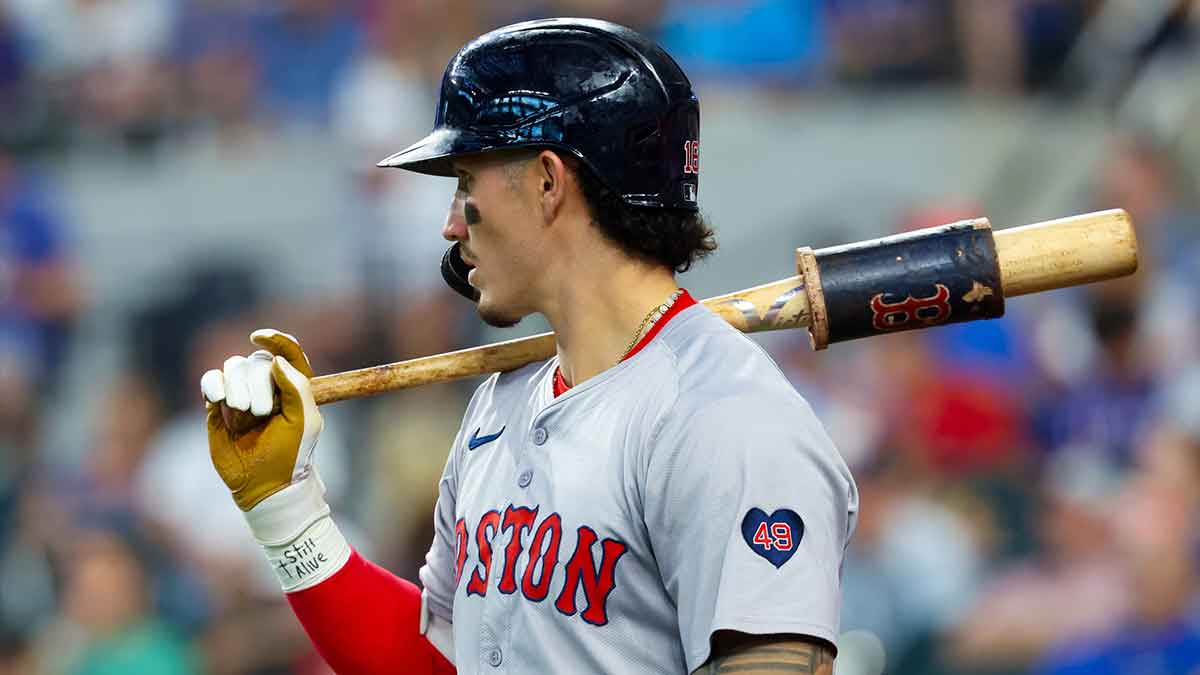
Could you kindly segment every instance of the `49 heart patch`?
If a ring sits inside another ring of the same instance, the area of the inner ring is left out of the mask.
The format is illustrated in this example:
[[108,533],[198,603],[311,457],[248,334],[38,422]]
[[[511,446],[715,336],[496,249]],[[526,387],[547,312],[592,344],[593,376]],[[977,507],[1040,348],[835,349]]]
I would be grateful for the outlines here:
[[741,526],[743,536],[751,550],[768,561],[778,569],[793,556],[804,534],[804,525],[800,515],[789,509],[778,509],[769,515],[761,508],[751,508],[745,516]]

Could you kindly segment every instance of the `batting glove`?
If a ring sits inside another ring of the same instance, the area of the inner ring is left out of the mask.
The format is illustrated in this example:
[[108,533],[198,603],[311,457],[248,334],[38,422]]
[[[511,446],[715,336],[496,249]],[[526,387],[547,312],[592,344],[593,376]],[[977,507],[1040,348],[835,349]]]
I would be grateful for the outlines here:
[[[312,367],[296,339],[288,334],[264,328],[251,333],[251,342],[262,348],[247,357],[233,356],[226,360],[221,370],[209,370],[200,381],[207,408],[207,430],[212,463],[246,517],[255,538],[262,544],[285,591],[303,590],[329,577],[349,559],[350,549],[331,519],[322,484],[311,462],[323,422],[311,390]],[[279,396],[279,411],[273,412],[276,389]]]
[[[248,511],[272,494],[304,478],[310,471],[312,454],[324,423],[311,392],[310,381],[314,372],[294,336],[265,328],[251,333],[251,342],[263,348],[247,357],[233,356],[226,360],[223,370],[210,370],[202,377],[201,388],[208,405],[207,430],[213,464],[241,509]],[[266,424],[245,430],[231,429],[222,410],[222,403],[229,409],[249,413],[264,420]],[[272,415],[275,387],[279,390],[280,412]]]

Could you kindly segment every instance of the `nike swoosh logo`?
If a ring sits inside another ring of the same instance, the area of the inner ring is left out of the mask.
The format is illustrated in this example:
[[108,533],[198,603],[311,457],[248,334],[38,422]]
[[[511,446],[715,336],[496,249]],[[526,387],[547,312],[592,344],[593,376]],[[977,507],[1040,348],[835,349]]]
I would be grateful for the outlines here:
[[479,436],[480,428],[476,429],[472,436],[468,441],[468,449],[473,450],[481,446],[491,442],[499,438],[507,427],[503,427],[500,431],[493,434],[483,436]]

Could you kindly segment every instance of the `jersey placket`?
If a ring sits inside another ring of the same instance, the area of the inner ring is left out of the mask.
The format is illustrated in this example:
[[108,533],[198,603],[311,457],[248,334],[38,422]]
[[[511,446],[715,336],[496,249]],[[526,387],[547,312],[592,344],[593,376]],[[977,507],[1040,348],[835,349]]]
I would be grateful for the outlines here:
[[[528,546],[533,535],[533,527],[523,530],[517,524],[505,529],[503,521],[493,541],[487,592],[481,617],[479,651],[480,673],[496,673],[508,671],[510,666],[517,668],[512,662],[512,635],[515,618],[524,608],[520,606],[520,582],[529,560]],[[545,510],[536,496],[546,492],[533,486],[538,475],[532,457],[544,451],[549,439],[545,410],[534,416],[523,438],[512,446],[512,471],[507,477],[505,487],[498,491],[501,497],[496,505],[503,517],[509,508],[538,508],[537,517],[545,517]],[[508,594],[500,590],[500,583],[505,577],[509,543],[513,537],[520,537],[520,545],[516,550],[512,573],[518,587]]]

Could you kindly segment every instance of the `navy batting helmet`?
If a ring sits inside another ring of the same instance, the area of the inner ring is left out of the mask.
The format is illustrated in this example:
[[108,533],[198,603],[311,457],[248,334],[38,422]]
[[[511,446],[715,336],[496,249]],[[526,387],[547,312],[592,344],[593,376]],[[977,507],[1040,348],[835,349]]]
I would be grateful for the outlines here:
[[518,23],[489,32],[464,46],[450,62],[443,77],[433,133],[378,164],[441,176],[454,176],[452,157],[499,149],[547,147],[568,151],[589,167],[604,184],[632,206],[697,210],[699,103],[684,72],[663,49],[635,31],[606,21],[559,18]]
[[[444,74],[433,131],[423,139],[379,163],[380,167],[395,167],[433,175],[454,177],[452,158],[501,149],[550,147],[568,152],[587,166],[606,187],[631,206],[697,211],[699,145],[699,103],[683,70],[661,47],[629,28],[599,20],[558,18],[519,23],[494,30],[465,45],[450,62]],[[478,301],[478,292],[466,282],[468,267],[455,244],[445,253],[441,266],[445,281],[465,297]]]

